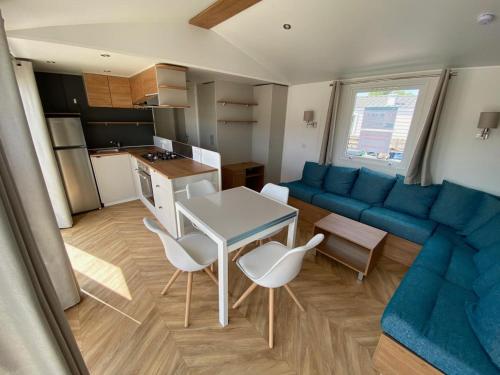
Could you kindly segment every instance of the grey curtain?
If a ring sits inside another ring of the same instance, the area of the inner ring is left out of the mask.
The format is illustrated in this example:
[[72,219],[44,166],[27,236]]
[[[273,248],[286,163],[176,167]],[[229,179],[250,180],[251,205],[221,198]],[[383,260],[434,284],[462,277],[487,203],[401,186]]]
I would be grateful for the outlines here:
[[439,120],[444,102],[447,89],[451,73],[450,69],[445,69],[441,74],[431,106],[423,127],[422,132],[418,141],[407,172],[404,183],[409,184],[420,184],[424,186],[432,185],[432,177],[430,171],[430,161],[434,143],[439,123]]
[[22,104],[17,87],[2,19],[0,14],[0,89],[2,96],[0,103],[0,253],[3,257],[0,266],[0,373],[33,374],[89,374],[64,315],[62,306],[71,306],[79,301],[79,291],[55,219],[31,139]]
[[322,143],[319,160],[319,164],[331,164],[333,161],[333,147],[335,130],[336,126],[338,109],[340,96],[341,86],[341,82],[339,80],[332,82],[332,90],[330,98],[326,121]]

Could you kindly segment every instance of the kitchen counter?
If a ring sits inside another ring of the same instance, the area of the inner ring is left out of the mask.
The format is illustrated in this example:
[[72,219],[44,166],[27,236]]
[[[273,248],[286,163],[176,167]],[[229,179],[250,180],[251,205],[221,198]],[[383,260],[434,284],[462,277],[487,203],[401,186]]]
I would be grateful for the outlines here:
[[100,153],[96,150],[90,150],[89,153],[92,156],[107,156],[127,153],[169,179],[173,179],[183,177],[212,172],[217,171],[217,169],[204,164],[200,163],[188,158],[179,158],[172,160],[158,160],[152,163],[140,155],[150,152],[165,151],[155,146],[151,146],[149,147],[138,147],[122,148],[117,151],[112,151],[100,150]]

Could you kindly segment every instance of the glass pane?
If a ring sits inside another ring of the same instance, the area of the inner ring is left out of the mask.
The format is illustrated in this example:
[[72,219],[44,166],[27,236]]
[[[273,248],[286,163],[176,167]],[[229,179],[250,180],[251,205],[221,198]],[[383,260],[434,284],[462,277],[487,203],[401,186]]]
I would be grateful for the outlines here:
[[348,157],[355,156],[377,160],[396,161],[402,161],[407,139],[419,93],[419,89],[397,89],[399,90],[384,91],[378,90],[359,92],[356,95],[346,153]]

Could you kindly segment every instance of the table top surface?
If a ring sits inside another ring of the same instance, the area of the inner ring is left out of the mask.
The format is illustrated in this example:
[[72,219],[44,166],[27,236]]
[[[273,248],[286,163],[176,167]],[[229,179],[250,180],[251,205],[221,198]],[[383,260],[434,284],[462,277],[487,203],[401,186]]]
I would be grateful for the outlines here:
[[323,218],[314,224],[315,226],[323,230],[343,238],[349,241],[368,249],[373,250],[384,239],[387,234],[387,232],[334,213],[331,214]]
[[226,240],[228,245],[233,244],[275,225],[283,222],[298,215],[298,210],[292,207],[266,197],[245,187],[238,187],[220,192],[175,202],[178,206],[197,218],[206,226],[219,236]]

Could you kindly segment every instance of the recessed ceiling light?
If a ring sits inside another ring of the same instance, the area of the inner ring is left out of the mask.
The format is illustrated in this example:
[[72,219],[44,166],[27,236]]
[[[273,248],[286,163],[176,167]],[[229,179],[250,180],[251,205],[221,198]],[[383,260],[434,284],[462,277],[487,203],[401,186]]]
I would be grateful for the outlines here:
[[285,30],[289,30],[291,29],[291,25],[287,23],[285,23],[284,25],[283,23],[283,27]]
[[104,70],[105,73],[109,73],[112,71],[110,70]]
[[102,57],[108,58],[112,55],[106,53],[104,53],[99,55]]
[[56,62],[51,60],[47,60],[46,63],[49,64],[55,64]]
[[482,12],[477,18],[477,22],[482,25],[487,25],[494,21],[494,20],[496,17],[494,13],[490,12]]

